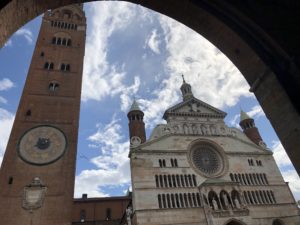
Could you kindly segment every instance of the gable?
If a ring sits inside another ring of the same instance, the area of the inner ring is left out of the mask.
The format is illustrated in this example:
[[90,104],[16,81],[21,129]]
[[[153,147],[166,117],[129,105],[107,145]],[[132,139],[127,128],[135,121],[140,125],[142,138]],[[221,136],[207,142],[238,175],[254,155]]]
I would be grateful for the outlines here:
[[164,114],[163,118],[167,120],[169,116],[186,116],[205,117],[224,118],[227,114],[224,112],[200,100],[194,97],[191,98],[172,107],[166,110]]

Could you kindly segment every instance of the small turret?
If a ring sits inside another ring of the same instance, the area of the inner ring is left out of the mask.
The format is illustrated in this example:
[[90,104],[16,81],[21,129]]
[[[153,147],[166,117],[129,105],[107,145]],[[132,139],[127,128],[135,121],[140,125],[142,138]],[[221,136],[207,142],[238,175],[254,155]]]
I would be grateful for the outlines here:
[[182,93],[182,96],[184,101],[189,99],[193,97],[193,94],[191,89],[191,85],[185,82],[184,76],[182,74],[183,83],[180,88]]
[[143,118],[144,114],[141,110],[136,100],[134,100],[132,105],[127,115],[129,122],[129,130],[130,140],[130,144],[134,146],[145,142],[146,140],[145,123],[144,125]]
[[260,134],[256,126],[255,127],[254,119],[250,117],[242,110],[241,109],[240,116],[240,122],[239,124],[243,131],[249,139],[257,145],[264,147],[266,146],[260,135]]

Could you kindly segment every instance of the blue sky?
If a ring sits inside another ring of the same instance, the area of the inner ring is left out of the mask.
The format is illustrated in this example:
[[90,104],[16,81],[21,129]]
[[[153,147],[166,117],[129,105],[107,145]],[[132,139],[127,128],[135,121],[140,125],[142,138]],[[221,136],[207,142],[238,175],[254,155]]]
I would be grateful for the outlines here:
[[[236,67],[220,51],[201,36],[190,29],[172,19],[137,5],[121,2],[97,2],[84,5],[87,18],[87,37],[84,67],[81,112],[77,164],[75,196],[79,197],[83,193],[87,193],[91,196],[102,196],[123,195],[130,186],[130,177],[128,153],[128,129],[127,112],[134,97],[138,100],[145,114],[146,131],[148,137],[155,124],[164,123],[162,117],[164,110],[181,101],[180,86],[182,82],[181,75],[183,73],[187,82],[192,84],[194,96],[228,113],[226,120],[227,126],[238,126],[240,107],[255,119],[256,124],[267,146],[273,150],[275,159],[280,168],[286,181],[290,181],[290,186],[296,198],[300,200],[300,180],[283,149],[276,135],[255,98],[249,91],[249,86]],[[0,161],[2,159],[28,69],[42,17],[38,17],[17,31],[0,51]]]

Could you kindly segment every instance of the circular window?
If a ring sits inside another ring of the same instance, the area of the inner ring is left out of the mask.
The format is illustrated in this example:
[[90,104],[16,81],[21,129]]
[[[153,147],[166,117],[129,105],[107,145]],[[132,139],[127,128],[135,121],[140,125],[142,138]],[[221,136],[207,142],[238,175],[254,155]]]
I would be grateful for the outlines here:
[[224,168],[224,163],[223,158],[220,153],[217,149],[216,147],[209,143],[205,143],[201,142],[203,143],[198,143],[194,145],[191,149],[190,156],[190,160],[196,169],[197,169],[204,175],[208,177],[214,177],[218,176],[223,172]]

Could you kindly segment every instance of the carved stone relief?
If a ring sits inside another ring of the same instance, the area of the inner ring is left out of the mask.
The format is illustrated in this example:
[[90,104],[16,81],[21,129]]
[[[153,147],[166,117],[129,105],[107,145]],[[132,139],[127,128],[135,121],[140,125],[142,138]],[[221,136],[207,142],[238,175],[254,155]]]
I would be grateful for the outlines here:
[[24,187],[23,198],[22,206],[24,209],[31,210],[39,208],[42,206],[47,187],[43,185],[41,180],[37,177],[35,177],[30,184]]

